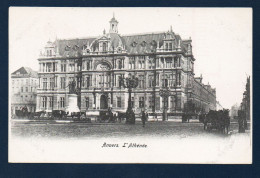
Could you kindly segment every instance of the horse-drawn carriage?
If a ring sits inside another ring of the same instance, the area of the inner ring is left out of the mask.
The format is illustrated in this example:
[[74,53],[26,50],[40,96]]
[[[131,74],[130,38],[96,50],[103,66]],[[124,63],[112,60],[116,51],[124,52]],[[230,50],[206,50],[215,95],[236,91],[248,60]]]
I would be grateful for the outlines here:
[[30,112],[29,113],[27,107],[23,107],[23,108],[16,110],[15,109],[15,114],[13,115],[12,116],[13,119],[31,119],[32,118],[34,113]]
[[223,109],[224,110],[213,111],[215,110],[210,110],[207,115],[203,118],[202,119],[202,115],[200,118],[201,122],[203,120],[204,126],[204,130],[206,130],[210,131],[214,129],[215,129],[221,132],[222,133],[228,133],[229,131],[230,123],[229,110]]
[[99,112],[99,116],[97,120],[99,122],[116,122],[116,114],[115,114],[110,110],[112,109],[108,109],[108,110],[101,111]]

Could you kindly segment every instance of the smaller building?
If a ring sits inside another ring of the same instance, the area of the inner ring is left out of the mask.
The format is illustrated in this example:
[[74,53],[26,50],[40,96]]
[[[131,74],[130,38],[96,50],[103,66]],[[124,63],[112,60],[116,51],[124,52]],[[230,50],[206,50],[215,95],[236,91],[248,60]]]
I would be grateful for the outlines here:
[[209,83],[206,85],[202,83],[203,78],[202,75],[199,77],[194,77],[193,86],[192,91],[190,95],[190,99],[194,101],[193,102],[195,105],[195,109],[196,113],[207,113],[211,110],[216,110],[216,103],[217,105],[216,96],[216,88],[212,88],[210,84]]
[[17,70],[11,74],[11,114],[14,114],[16,109],[17,110],[27,106],[28,112],[35,112],[36,106],[36,94],[38,82],[38,76],[37,72],[32,70],[31,68],[26,67],[22,67]]

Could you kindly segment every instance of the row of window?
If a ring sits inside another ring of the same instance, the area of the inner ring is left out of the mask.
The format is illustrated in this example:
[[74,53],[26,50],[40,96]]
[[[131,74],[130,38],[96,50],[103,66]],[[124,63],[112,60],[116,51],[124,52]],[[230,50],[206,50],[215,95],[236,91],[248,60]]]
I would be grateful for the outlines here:
[[[52,96],[48,97],[45,96],[41,97],[41,107],[43,108],[47,108],[47,104],[48,102],[48,107],[51,108],[53,108],[53,103],[54,105],[53,101],[53,97]],[[58,103],[58,107],[60,108],[64,108],[65,106],[65,97],[60,97]]]
[[[156,67],[159,68],[172,68],[179,67],[181,66],[181,62],[180,58],[174,58],[170,57],[168,58],[157,58],[156,61]],[[153,60],[148,60],[147,64],[147,68],[145,65],[145,56],[141,57],[139,57],[139,59],[136,63],[136,59],[134,57],[130,57],[129,62],[129,69],[150,69],[154,68],[154,64]],[[63,72],[70,72],[81,71],[81,64],[75,63],[74,59],[69,61],[68,66],[68,70],[66,61],[61,61],[60,67],[60,71]],[[48,62],[44,63],[40,63],[40,69],[38,69],[42,72],[54,72],[58,71],[57,68],[58,63],[56,62]],[[93,69],[93,64],[92,60],[83,60],[82,63],[82,70],[89,70]],[[121,69],[125,68],[124,63],[124,59],[119,59],[115,60],[113,65],[115,70],[116,69]]]
[[32,95],[27,95],[29,96],[25,95],[21,95],[21,101],[23,101],[34,100],[36,98]]
[[[122,82],[121,78],[125,78],[123,74],[115,74],[113,79],[110,75],[105,75],[99,74],[101,75],[96,75],[96,79],[95,77],[93,81],[92,79],[92,75],[87,75],[83,77],[82,83],[82,87],[84,88],[88,88],[93,86],[98,88],[103,87],[108,88],[112,86],[112,78],[113,80],[113,86],[116,87],[122,87]],[[160,79],[160,74],[156,74],[156,86],[159,86],[160,80],[163,87],[173,87],[179,85],[181,85],[182,81],[181,73],[177,73],[177,77],[176,78],[174,74],[170,75],[169,74],[164,76]],[[138,78],[139,79],[137,88],[144,88],[146,87],[150,88],[154,86],[154,76],[149,74],[148,78],[147,85],[146,84],[144,75],[139,75]],[[55,87],[58,87],[57,84],[58,77],[56,76],[53,78],[49,78],[48,82],[46,77],[42,79],[42,89],[47,90],[47,89],[54,90]],[[64,90],[67,86],[66,85],[66,77],[60,77],[60,88]],[[79,79],[76,79],[77,83],[77,86],[80,86]],[[73,81],[75,77],[71,77],[70,76],[69,81]],[[41,79],[38,81],[41,82]],[[48,83],[49,81],[49,86],[48,87]]]
[[23,84],[30,85],[34,85],[35,84],[36,86],[37,80],[38,79],[30,79],[32,80],[28,79],[13,79],[12,82],[13,87],[15,84],[20,85],[20,84],[23,85]]
[[[21,87],[21,92],[36,92],[36,87]],[[14,91],[14,86],[13,89]]]
[[[45,96],[41,97],[41,107],[44,108],[53,108],[53,98],[52,96],[48,97]],[[176,105],[178,107],[180,107],[181,102],[179,101],[177,101],[175,97],[170,97],[170,100],[172,109],[176,109]],[[142,108],[145,107],[145,101],[144,97],[139,97],[138,100],[138,108]],[[60,97],[58,103],[58,107],[61,108],[65,108],[65,97]],[[117,108],[121,108],[122,106],[122,97],[118,96],[117,98],[116,96],[116,106]],[[154,107],[154,103],[153,98],[151,95],[148,99],[149,105],[148,103],[148,108],[152,109]],[[158,110],[160,109],[160,97],[156,97],[155,100],[155,109]],[[85,105],[86,109],[90,108],[90,99],[89,97],[85,97]],[[134,109],[135,107],[135,99],[133,96],[131,99],[131,104]],[[165,107],[169,108],[168,107],[168,98],[166,102],[163,101],[164,104],[165,102]]]

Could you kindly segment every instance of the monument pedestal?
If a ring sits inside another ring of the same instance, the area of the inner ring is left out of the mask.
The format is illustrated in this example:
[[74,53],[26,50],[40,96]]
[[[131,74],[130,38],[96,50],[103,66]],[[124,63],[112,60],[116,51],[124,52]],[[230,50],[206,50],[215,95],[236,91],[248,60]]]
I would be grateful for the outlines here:
[[76,94],[68,94],[68,100],[69,98],[68,106],[66,110],[67,113],[68,111],[70,116],[72,112],[80,112],[80,110],[77,104],[77,99],[78,99]]

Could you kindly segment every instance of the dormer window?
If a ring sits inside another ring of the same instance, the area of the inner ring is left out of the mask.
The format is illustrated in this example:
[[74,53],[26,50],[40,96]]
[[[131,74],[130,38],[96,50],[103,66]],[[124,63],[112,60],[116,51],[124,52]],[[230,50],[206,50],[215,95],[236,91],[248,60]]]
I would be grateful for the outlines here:
[[48,58],[50,56],[52,56],[52,49],[48,49],[46,50]]
[[172,43],[169,43],[169,49],[171,52],[172,48]]
[[120,48],[118,48],[117,51],[118,53],[122,53],[122,49]]
[[103,42],[102,45],[102,51],[105,52],[107,51],[107,43]]
[[77,45],[76,44],[73,48],[73,50],[76,50],[74,51],[78,50],[79,46]]
[[145,47],[146,45],[146,41],[143,41],[141,44],[142,47]]
[[118,69],[122,69],[122,62],[120,58],[118,61]]
[[157,44],[155,40],[154,39],[151,43],[152,46],[156,46]]
[[137,42],[134,41],[132,44],[133,47],[136,47],[137,46]]
[[65,51],[69,51],[71,47],[67,45],[65,48]]

